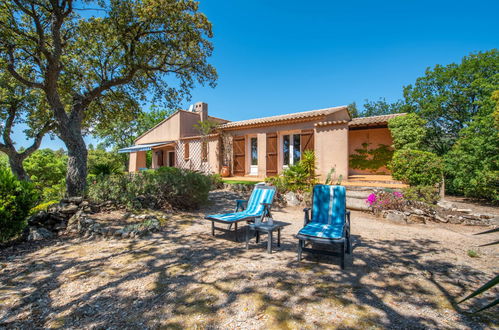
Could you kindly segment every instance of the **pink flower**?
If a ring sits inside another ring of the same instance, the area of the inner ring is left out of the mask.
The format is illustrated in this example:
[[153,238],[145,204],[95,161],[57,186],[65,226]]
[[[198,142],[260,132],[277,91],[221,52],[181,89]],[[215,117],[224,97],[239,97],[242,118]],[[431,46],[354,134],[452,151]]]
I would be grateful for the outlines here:
[[373,193],[371,193],[368,197],[366,201],[367,204],[368,202],[371,207],[374,203],[375,203],[377,199],[376,200],[376,195]]
[[398,198],[403,198],[403,194],[400,192],[396,191],[392,193],[394,194],[393,195]]

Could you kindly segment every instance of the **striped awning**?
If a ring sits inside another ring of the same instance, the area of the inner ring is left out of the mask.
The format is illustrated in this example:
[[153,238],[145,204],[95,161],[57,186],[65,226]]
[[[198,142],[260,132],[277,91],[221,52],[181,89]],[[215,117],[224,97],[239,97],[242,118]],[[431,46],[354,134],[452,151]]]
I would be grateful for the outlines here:
[[118,150],[118,153],[128,153],[142,151],[146,151],[150,150],[154,147],[160,146],[163,145],[167,145],[172,143],[175,141],[166,141],[164,142],[160,142],[147,144],[143,144],[135,145],[130,147],[124,148]]

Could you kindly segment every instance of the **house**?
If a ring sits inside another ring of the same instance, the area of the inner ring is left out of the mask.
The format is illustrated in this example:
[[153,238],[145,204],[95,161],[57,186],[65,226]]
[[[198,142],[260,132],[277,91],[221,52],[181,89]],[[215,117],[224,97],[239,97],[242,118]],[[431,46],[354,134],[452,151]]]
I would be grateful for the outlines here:
[[[353,168],[349,165],[349,157],[366,143],[373,147],[393,144],[387,125],[389,119],[400,114],[359,118],[352,119],[346,106],[342,106],[323,109],[238,121],[231,121],[209,116],[207,103],[198,102],[191,111],[179,110],[137,138],[133,146],[119,150],[122,152],[130,152],[129,171],[134,172],[146,167],[146,151],[152,150],[152,169],[164,166],[171,166],[201,171],[209,173],[220,173],[223,166],[227,166],[232,176],[242,176],[262,178],[279,174],[290,165],[297,163],[305,150],[314,150],[317,161],[317,173],[323,180],[333,167],[336,175],[346,177],[355,174],[364,174],[368,172]],[[209,121],[215,128],[208,134],[202,135],[197,127],[199,123]],[[388,173],[387,168],[382,168],[381,172]]]

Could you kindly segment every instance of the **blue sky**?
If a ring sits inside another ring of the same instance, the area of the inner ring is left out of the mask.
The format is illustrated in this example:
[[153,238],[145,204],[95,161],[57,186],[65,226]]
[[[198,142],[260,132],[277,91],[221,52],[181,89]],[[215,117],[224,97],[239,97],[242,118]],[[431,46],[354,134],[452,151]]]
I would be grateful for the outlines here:
[[[429,66],[459,62],[462,57],[470,53],[499,47],[499,0],[457,1],[427,0],[371,1],[287,1],[253,0],[249,1],[201,0],[200,8],[213,24],[215,53],[211,60],[219,75],[218,86],[214,89],[207,87],[199,87],[192,91],[192,100],[181,105],[184,109],[196,101],[208,102],[210,115],[233,120],[239,120],[336,106],[356,102],[361,109],[365,99],[374,100],[384,96],[389,102],[402,98],[402,86],[413,83]],[[62,141],[45,138],[42,147],[63,148]],[[20,145],[27,144],[22,134],[16,131],[15,140]],[[87,142],[97,143],[88,137]]]

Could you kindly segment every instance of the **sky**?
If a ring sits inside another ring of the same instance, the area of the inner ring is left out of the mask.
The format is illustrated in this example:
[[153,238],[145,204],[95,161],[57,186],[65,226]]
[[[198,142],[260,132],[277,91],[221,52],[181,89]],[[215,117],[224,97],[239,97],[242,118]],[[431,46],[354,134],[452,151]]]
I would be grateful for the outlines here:
[[[200,0],[200,9],[213,24],[215,52],[209,62],[216,67],[219,77],[216,88],[197,86],[192,92],[192,100],[183,102],[180,107],[186,109],[192,103],[201,101],[208,103],[210,115],[230,120],[240,120],[345,105],[355,102],[361,110],[365,100],[385,99],[392,102],[402,98],[402,88],[423,75],[427,67],[458,62],[469,53],[499,48],[499,0],[452,1],[444,0],[314,1],[228,0]],[[64,147],[62,141],[45,137],[41,147],[57,148]],[[18,129],[13,137],[19,146],[29,144]],[[87,143],[99,143],[94,139],[86,137]]]

